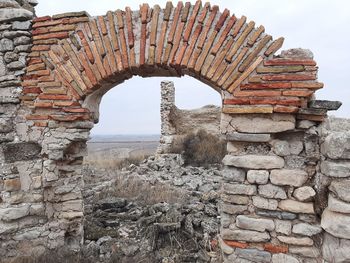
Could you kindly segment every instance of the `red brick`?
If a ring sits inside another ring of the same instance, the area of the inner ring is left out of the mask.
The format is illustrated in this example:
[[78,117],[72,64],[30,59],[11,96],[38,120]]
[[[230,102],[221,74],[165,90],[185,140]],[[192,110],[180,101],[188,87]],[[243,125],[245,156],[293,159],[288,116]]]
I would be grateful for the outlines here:
[[81,106],[79,102],[75,101],[72,101],[68,100],[66,101],[53,101],[53,105],[59,107],[68,107],[79,106],[77,107]]
[[34,105],[34,107],[39,108],[52,108],[53,104],[50,102],[44,102],[38,101],[40,102],[35,102]]
[[246,16],[242,16],[237,22],[234,27],[234,29],[232,33],[232,36],[235,37],[237,36],[242,28],[246,22],[247,18]]
[[47,94],[43,94],[43,93],[38,96],[38,97],[43,100],[70,100],[73,99],[69,96],[65,95]]
[[289,96],[304,97],[308,97],[312,95],[313,93],[314,95],[314,91],[306,90],[290,90],[286,91],[283,91],[282,95],[285,96]]
[[28,60],[27,65],[28,66],[36,64],[42,63],[42,59],[38,58],[32,58]]
[[225,22],[227,17],[230,15],[230,11],[227,9],[225,9],[223,13],[221,15],[217,23],[216,24],[215,29],[216,31],[220,31],[223,26]]
[[49,31],[49,29],[47,28],[38,28],[34,30],[31,31],[33,32],[31,32],[33,36],[44,34],[48,33]]
[[271,56],[270,55],[275,53],[275,52],[281,48],[284,42],[284,38],[282,37],[276,40],[272,43],[271,44],[265,52],[264,54],[267,56]]
[[33,40],[46,39],[61,39],[68,38],[68,32],[58,32],[56,33],[52,33],[41,35],[33,36]]
[[84,108],[63,108],[63,111],[73,113],[84,113],[89,112],[89,110]]
[[316,62],[313,60],[305,59],[307,60],[299,59],[272,59],[270,60],[264,61],[264,65],[267,66],[271,66],[296,65],[312,66],[316,66]]
[[212,24],[215,18],[217,13],[219,10],[218,6],[214,5],[210,13],[209,17],[206,21],[205,25],[203,29],[199,39],[198,40],[197,47],[201,49],[202,48],[203,48],[205,42],[209,31],[210,31]]
[[290,106],[294,106],[296,107],[301,106],[302,103],[300,99],[284,99],[280,97],[267,96],[265,96],[270,98],[260,98],[262,99],[256,98],[251,98],[250,100],[250,104],[253,105],[277,105]]
[[246,105],[250,104],[250,99],[245,99],[241,98],[243,99],[225,99],[223,103],[225,105]]
[[40,88],[36,87],[30,87],[32,88],[26,87],[25,89],[24,87],[22,93],[25,94],[40,94],[42,92]]
[[241,248],[244,249],[249,247],[249,244],[242,242],[228,240],[224,240],[225,244],[231,247],[237,248]]
[[81,114],[79,115],[51,115],[51,119],[58,121],[65,122],[70,122],[78,120],[88,120],[90,116]]
[[198,23],[202,24],[204,21],[206,17],[207,12],[210,10],[210,3],[208,2],[207,1],[202,9],[200,14],[198,18]]
[[274,107],[274,112],[281,113],[297,113],[299,109],[298,107],[290,106],[285,106],[277,105],[275,106]]
[[107,35],[108,33],[107,28],[105,23],[104,18],[103,16],[98,16],[98,21],[100,26],[101,32],[103,35]]
[[149,8],[148,4],[142,4],[141,9],[140,7],[140,12],[141,20],[142,24],[146,24],[147,22],[148,16],[148,12]]
[[92,51],[85,37],[84,33],[80,30],[78,31],[77,32],[77,33],[82,42],[83,47],[87,56],[89,60],[92,64],[95,62],[94,55],[93,57]]
[[141,28],[141,32],[140,47],[140,66],[141,66],[145,64],[145,57],[146,43],[147,31],[146,33],[147,28],[147,24],[142,24]]
[[51,16],[44,16],[42,17],[37,17],[33,19],[33,23],[41,22],[51,20]]
[[236,90],[234,93],[235,96],[244,97],[277,97],[281,95],[281,91],[267,91],[263,90],[253,91],[242,91]]
[[258,89],[287,89],[292,88],[292,87],[291,83],[287,82],[279,82],[281,83],[275,82],[277,83],[255,83],[245,84],[241,85],[241,89],[248,89],[253,90]]
[[220,38],[219,39],[216,43],[212,49],[211,53],[215,55],[222,46],[224,42],[228,37],[228,35],[231,29],[236,21],[237,20],[235,16],[233,15],[229,20],[229,21],[226,26],[226,27],[221,34]]
[[132,15],[131,10],[128,6],[126,9],[126,13],[125,14],[127,27],[128,37],[128,41],[129,47],[133,47],[134,45],[134,36],[133,32]]
[[268,243],[266,244],[264,244],[264,250],[269,252],[272,253],[288,253],[288,246],[278,245],[276,245]]
[[49,45],[34,45],[31,50],[34,51],[46,51],[50,50],[51,46]]
[[48,126],[48,122],[46,121],[35,121],[34,124],[34,126],[41,127],[47,127]]
[[319,82],[293,82],[291,84],[293,89],[294,88],[300,88],[315,89],[319,89],[324,87],[324,84]]
[[278,74],[276,75],[265,75],[261,77],[262,80],[269,81],[303,81],[310,80],[314,80],[317,78],[313,75],[301,74]]
[[188,42],[189,39],[195,22],[197,16],[200,8],[201,6],[201,1],[197,0],[192,13],[191,18],[190,18],[186,28],[184,31],[183,40],[184,42]]
[[181,11],[183,7],[183,3],[180,1],[179,1],[176,8],[175,7],[175,12],[173,20],[171,26],[168,36],[167,42],[169,43],[173,43],[174,36],[177,29],[179,23],[178,22],[180,17]]

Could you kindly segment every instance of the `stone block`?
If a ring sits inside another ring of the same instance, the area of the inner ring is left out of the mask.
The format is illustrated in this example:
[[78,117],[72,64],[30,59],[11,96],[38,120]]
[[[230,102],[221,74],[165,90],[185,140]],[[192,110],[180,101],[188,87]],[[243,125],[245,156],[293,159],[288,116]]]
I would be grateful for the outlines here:
[[290,235],[291,233],[292,225],[291,221],[281,220],[276,219],[275,222],[275,228],[276,232],[282,234],[286,235]]
[[233,205],[225,203],[220,205],[221,209],[220,210],[225,213],[232,215],[241,214],[248,210],[248,206],[244,205]]
[[267,184],[269,176],[269,172],[265,170],[249,170],[247,173],[247,179],[249,183],[254,184]]
[[279,206],[280,209],[286,211],[294,213],[315,214],[313,203],[305,203],[292,200],[288,199],[290,200],[284,200],[280,201]]
[[345,178],[350,176],[350,162],[348,161],[322,161],[321,164],[321,172],[326,175],[331,177],[338,178]]
[[235,204],[242,205],[246,205],[248,204],[250,199],[249,198],[248,196],[240,195],[233,195],[221,194],[220,196],[222,201]]
[[15,207],[5,208],[0,209],[0,220],[8,222],[9,221],[11,221],[22,218],[30,214],[29,213],[30,206],[27,204],[19,206]]
[[321,225],[324,230],[329,233],[336,237],[346,239],[350,239],[350,215],[343,214],[334,212],[327,208],[326,208],[322,214]]
[[273,231],[275,227],[274,221],[270,219],[257,218],[241,215],[240,215],[236,217],[236,226],[242,229],[252,230],[262,232],[269,231]]
[[257,209],[256,214],[264,217],[268,217],[275,218],[283,220],[293,220],[297,218],[297,216],[296,214],[282,211],[276,211],[262,210],[258,210]]
[[329,194],[328,201],[328,206],[327,208],[332,211],[335,212],[341,213],[350,214],[350,203],[342,201],[336,198],[331,194]]
[[318,234],[322,232],[322,228],[320,226],[308,224],[306,223],[300,223],[293,225],[292,233],[310,237]]
[[[11,51],[14,49],[14,45],[12,41],[8,39],[4,38],[0,40],[0,52],[4,52]],[[0,11],[1,13],[1,9]]]
[[18,21],[25,20],[29,20],[33,18],[33,13],[27,10],[18,8],[2,8],[4,9],[0,9],[0,21],[1,23],[9,21],[17,20]]
[[228,167],[224,169],[223,169],[221,173],[224,179],[229,182],[239,182],[243,183],[245,180],[246,172],[242,169],[232,167]]
[[12,24],[12,29],[15,30],[29,30],[31,26],[31,22],[29,21],[22,22],[18,21],[14,21]]
[[323,259],[329,262],[339,263],[350,262],[350,240],[346,239],[340,239],[333,236],[327,233],[325,233],[322,248],[322,253]]
[[266,142],[270,141],[271,137],[271,135],[269,134],[263,134],[245,133],[239,133],[235,132],[237,133],[230,133],[226,135],[226,140],[229,141],[233,141],[252,142]]
[[334,132],[329,135],[326,138],[324,142],[321,146],[321,150],[323,154],[332,159],[350,159],[350,132]]
[[277,236],[277,238],[280,242],[291,245],[304,246],[313,246],[314,243],[312,239],[307,237],[297,238],[298,237],[282,236]]
[[39,155],[41,151],[41,146],[35,142],[26,142],[22,143],[13,143],[4,145],[3,150],[5,161],[11,163],[11,162],[22,161],[31,160],[39,158]]
[[308,186],[305,186],[298,188],[294,190],[293,195],[297,200],[302,202],[309,201],[313,198],[316,194],[315,190],[312,187]]
[[287,195],[284,189],[281,187],[270,184],[265,184],[267,185],[259,185],[258,190],[259,195],[260,195],[267,198],[278,199],[286,199],[287,197]]
[[294,246],[290,246],[289,249],[289,253],[305,257],[310,258],[319,258],[320,256],[320,251],[318,248],[314,247],[306,247]]
[[254,196],[252,197],[253,201],[253,205],[258,208],[262,209],[271,210],[277,210],[278,206],[278,201],[274,199],[269,199],[263,198],[259,196]]
[[250,195],[248,196],[255,195],[257,192],[257,187],[254,185],[236,184],[231,184],[225,183],[223,186],[224,191],[228,194],[237,195]]
[[274,254],[272,257],[272,263],[300,263],[300,261],[296,258],[290,255],[285,254],[281,253],[277,254]]
[[336,197],[343,201],[348,202],[350,203],[350,194],[349,190],[350,188],[350,180],[344,180],[340,181],[332,181],[331,185],[329,186],[329,190],[334,193]]
[[235,251],[235,255],[236,255],[240,258],[246,259],[254,262],[269,263],[271,260],[271,254],[268,252],[256,249],[245,249],[237,248]]
[[226,240],[244,241],[251,242],[265,242],[270,240],[270,235],[266,232],[261,232],[246,230],[241,230],[237,229],[233,230],[229,229],[225,229],[220,233],[222,234],[222,238]]
[[286,185],[290,186],[299,187],[303,185],[307,180],[308,179],[308,175],[305,171],[301,170],[282,169],[280,170],[272,170],[270,174],[270,180],[273,184],[278,185]]
[[21,190],[21,183],[20,178],[17,178],[13,179],[8,179],[4,180],[4,190],[10,192],[14,191],[18,191]]
[[237,167],[241,168],[252,169],[276,169],[283,168],[284,164],[284,159],[280,157],[276,156],[251,155],[237,156],[230,155],[226,155],[223,160],[224,165]]

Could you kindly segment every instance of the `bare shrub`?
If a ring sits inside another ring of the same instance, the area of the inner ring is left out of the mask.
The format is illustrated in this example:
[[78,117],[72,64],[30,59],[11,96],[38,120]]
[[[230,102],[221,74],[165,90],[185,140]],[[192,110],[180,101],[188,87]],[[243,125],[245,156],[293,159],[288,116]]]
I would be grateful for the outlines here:
[[182,146],[183,146],[182,152],[186,165],[200,166],[207,167],[212,164],[220,164],[226,153],[226,141],[222,140],[216,136],[209,133],[204,130],[200,130],[195,133],[191,133],[187,135],[183,140]]

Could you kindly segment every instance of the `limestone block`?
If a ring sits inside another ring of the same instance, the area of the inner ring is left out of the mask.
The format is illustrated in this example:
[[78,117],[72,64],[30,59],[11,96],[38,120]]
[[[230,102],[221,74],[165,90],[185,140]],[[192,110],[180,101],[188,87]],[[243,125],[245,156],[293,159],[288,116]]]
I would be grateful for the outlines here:
[[350,240],[346,239],[340,239],[333,236],[327,233],[325,233],[322,248],[322,253],[323,259],[327,261],[328,262],[339,263],[350,262]]
[[259,196],[254,196],[252,197],[253,201],[253,205],[258,208],[270,210],[277,210],[278,206],[278,201],[274,199],[269,199],[263,198]]
[[350,203],[350,190],[349,192],[350,186],[350,180],[344,180],[340,181],[332,181],[331,185],[329,186],[329,190],[334,193],[336,197],[343,201],[348,202]]
[[[0,40],[0,52],[12,51],[14,49],[14,45],[12,40],[5,38],[4,38]],[[0,12],[1,14],[1,9]]]
[[20,21],[21,20],[29,20],[33,18],[33,13],[27,10],[18,8],[2,8],[4,9],[0,9],[0,22],[3,22],[16,20]]
[[277,233],[285,234],[286,235],[290,235],[291,233],[292,225],[291,221],[281,220],[276,219],[275,222],[275,228]]
[[313,198],[316,194],[315,190],[312,187],[308,186],[305,186],[298,188],[294,190],[293,195],[297,200],[302,202],[309,201]]
[[350,162],[348,161],[322,161],[321,164],[321,172],[326,175],[332,177],[338,178],[342,178],[349,177],[350,175]]
[[19,206],[16,207],[6,208],[4,208],[0,209],[0,220],[7,221],[11,221],[17,219],[22,218],[28,215],[30,206],[27,204]]
[[320,251],[318,248],[314,247],[307,247],[293,246],[289,246],[289,253],[305,257],[312,258],[316,258],[320,257]]
[[286,185],[298,187],[302,186],[307,180],[308,179],[308,175],[305,171],[301,170],[300,170],[280,169],[282,170],[272,170],[270,174],[270,180],[273,184],[278,185]]
[[269,263],[271,260],[271,255],[269,252],[263,251],[256,249],[245,249],[237,248],[235,251],[235,255],[236,255],[240,258],[246,259],[254,262]]
[[300,261],[294,257],[286,254],[278,253],[280,254],[274,254],[272,257],[272,263],[299,263]]
[[324,142],[321,146],[321,150],[323,154],[332,159],[350,159],[350,132],[334,132],[329,135],[326,138]]
[[328,209],[334,212],[349,214],[350,214],[350,203],[342,201],[336,198],[331,194],[329,194],[328,201]]
[[29,30],[31,26],[31,22],[29,21],[22,22],[18,21],[14,21],[12,24],[12,29],[15,30]]
[[276,169],[283,168],[284,164],[284,159],[280,157],[276,156],[251,155],[237,156],[230,155],[226,155],[223,160],[224,165],[231,166],[240,167],[238,168],[255,169]]
[[297,218],[297,216],[296,214],[282,211],[278,211],[260,210],[256,210],[256,214],[264,217],[268,217],[275,218],[283,220],[293,220]]
[[229,229],[225,229],[221,232],[222,234],[222,238],[226,240],[234,240],[252,242],[265,242],[270,240],[270,235],[266,232],[260,232],[248,230],[241,230],[237,229],[233,230]]
[[277,236],[277,238],[280,242],[285,243],[290,245],[307,246],[312,246],[314,244],[312,239],[307,237],[300,238],[287,236]]
[[246,174],[244,170],[242,169],[232,167],[228,167],[222,170],[222,175],[225,180],[229,182],[239,182],[243,183],[245,180],[245,176]]
[[336,237],[347,239],[350,239],[350,215],[343,214],[334,212],[327,208],[326,208],[322,214],[321,225],[324,230],[329,233]]
[[233,205],[225,203],[223,204],[221,204],[220,209],[222,212],[232,215],[241,214],[247,211],[248,207],[245,205]]
[[235,204],[244,205],[248,204],[250,199],[249,198],[248,196],[240,195],[235,195],[221,194],[220,197],[222,201]]
[[249,170],[247,174],[247,179],[249,183],[254,184],[267,184],[269,176],[269,172],[265,170]]
[[236,184],[231,184],[225,183],[223,186],[224,191],[229,194],[236,195],[255,195],[257,192],[257,187],[254,185]]
[[257,218],[241,215],[240,215],[236,217],[236,226],[242,229],[252,230],[262,232],[269,231],[273,231],[275,227],[274,221],[270,219]]
[[2,0],[0,3],[0,9],[5,8],[20,8],[21,6],[14,0]]
[[313,205],[313,203],[305,203],[292,200],[288,199],[289,200],[284,200],[280,201],[279,206],[279,208],[285,211],[291,212],[294,213],[298,213],[313,214],[315,213]]
[[308,236],[310,237],[318,234],[322,232],[322,228],[320,226],[308,224],[306,223],[300,223],[293,225],[292,233],[301,235]]
[[267,142],[271,139],[271,135],[269,134],[261,134],[247,133],[243,133],[233,132],[235,133],[230,133],[226,135],[226,140],[229,141],[234,141],[251,142]]
[[259,195],[260,195],[267,198],[280,199],[286,199],[287,197],[285,190],[281,187],[270,184],[265,184],[267,185],[259,185],[258,190]]

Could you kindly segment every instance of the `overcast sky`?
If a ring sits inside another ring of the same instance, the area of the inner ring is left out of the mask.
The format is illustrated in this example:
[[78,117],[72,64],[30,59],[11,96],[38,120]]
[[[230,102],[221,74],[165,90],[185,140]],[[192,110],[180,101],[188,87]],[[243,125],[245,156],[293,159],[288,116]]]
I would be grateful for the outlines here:
[[[213,0],[211,5],[218,4],[221,10],[227,8],[237,16],[246,15],[248,19],[256,22],[256,26],[264,25],[266,32],[276,38],[282,36],[286,38],[282,49],[297,48],[306,48],[312,51],[319,67],[319,81],[324,82],[326,87],[316,93],[317,99],[338,100],[343,101],[343,106],[336,112],[331,112],[331,115],[350,118],[350,86],[348,81],[350,74],[350,32],[349,28],[350,22],[350,1],[346,0],[282,0]],[[150,78],[144,79],[135,77],[112,89],[103,97],[100,109],[100,121],[93,130],[93,134],[158,134],[160,130],[159,104],[160,100],[160,82],[165,78]],[[136,11],[143,2],[147,2],[151,6],[158,3],[164,9],[166,0],[147,0],[142,1],[132,0],[125,1],[109,0],[40,0],[36,10],[38,16],[51,15],[66,12],[86,10],[92,16],[105,14],[109,10],[125,9],[125,6],[129,6]],[[190,77],[181,78],[166,78],[174,81],[176,88],[176,105],[181,108],[194,108],[203,106],[207,104],[220,104],[220,95],[208,86]],[[194,4],[195,0],[190,1]]]

